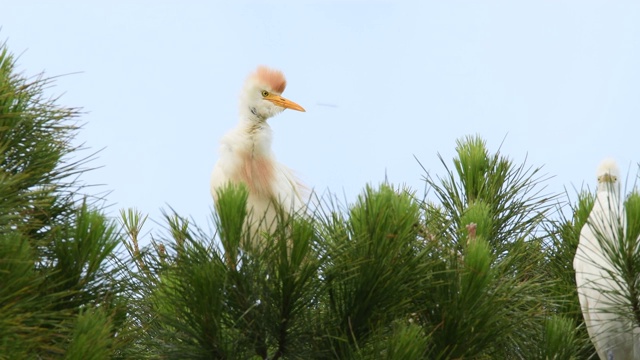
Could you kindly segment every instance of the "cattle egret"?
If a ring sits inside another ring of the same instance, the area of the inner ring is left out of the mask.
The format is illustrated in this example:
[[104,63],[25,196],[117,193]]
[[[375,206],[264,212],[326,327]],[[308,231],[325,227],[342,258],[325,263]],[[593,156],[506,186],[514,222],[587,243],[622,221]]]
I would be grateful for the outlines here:
[[600,164],[597,173],[598,184],[595,202],[586,224],[582,228],[574,263],[579,300],[589,335],[601,359],[608,360],[635,359],[633,325],[616,312],[616,304],[624,304],[623,289],[618,285],[622,281],[616,268],[612,263],[610,253],[618,249],[625,224],[625,216],[620,196],[619,170],[614,160],[607,159]]
[[211,178],[211,192],[215,202],[217,202],[217,190],[229,183],[245,184],[249,192],[247,204],[248,216],[246,224],[251,231],[268,231],[274,223],[279,206],[286,212],[296,212],[304,208],[303,193],[305,189],[288,168],[277,162],[271,148],[272,132],[267,120],[287,109],[305,112],[301,106],[281,96],[286,86],[286,81],[282,72],[261,66],[247,78],[240,97],[238,125],[221,139],[220,156],[213,170]]

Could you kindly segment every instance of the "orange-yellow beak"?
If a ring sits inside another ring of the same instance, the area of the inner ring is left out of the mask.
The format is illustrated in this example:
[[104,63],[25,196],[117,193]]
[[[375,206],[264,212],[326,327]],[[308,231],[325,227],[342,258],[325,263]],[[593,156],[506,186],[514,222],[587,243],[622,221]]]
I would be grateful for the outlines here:
[[273,94],[270,94],[265,97],[266,101],[267,100],[278,106],[285,108],[286,108],[303,112],[306,110],[296,103],[281,96]]

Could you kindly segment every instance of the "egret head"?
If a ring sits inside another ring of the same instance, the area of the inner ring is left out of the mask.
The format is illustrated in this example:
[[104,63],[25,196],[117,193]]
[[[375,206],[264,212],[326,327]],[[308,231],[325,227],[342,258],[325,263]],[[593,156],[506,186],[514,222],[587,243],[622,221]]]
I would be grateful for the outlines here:
[[598,183],[601,184],[607,183],[612,184],[616,184],[620,175],[620,171],[614,159],[608,158],[601,162],[597,170],[597,175]]
[[[282,112],[287,108],[299,111],[306,111],[299,105],[281,96],[286,86],[286,80],[282,72],[262,66],[259,66],[256,71],[247,78],[241,97],[241,107],[247,107],[250,112],[257,117],[258,121],[263,121]],[[244,111],[248,109],[240,109]]]

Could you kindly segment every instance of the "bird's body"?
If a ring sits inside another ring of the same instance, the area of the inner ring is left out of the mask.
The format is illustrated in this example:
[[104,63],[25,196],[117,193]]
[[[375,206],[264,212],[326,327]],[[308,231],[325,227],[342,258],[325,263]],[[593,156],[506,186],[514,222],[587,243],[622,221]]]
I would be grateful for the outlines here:
[[230,183],[245,184],[249,192],[247,207],[249,213],[247,224],[251,230],[269,230],[275,220],[277,208],[282,207],[285,212],[300,211],[306,205],[303,196],[304,188],[287,167],[277,162],[271,148],[272,132],[267,120],[287,108],[304,111],[299,105],[280,96],[286,87],[286,82],[281,72],[260,66],[246,81],[240,100],[240,117],[238,125],[222,138],[219,159],[214,168],[211,178],[211,192],[215,202],[218,189]]
[[636,344],[637,338],[634,327],[630,321],[620,315],[615,304],[626,303],[622,296],[624,292],[620,285],[619,270],[612,264],[610,253],[617,250],[624,234],[626,220],[620,196],[619,169],[613,160],[604,160],[598,170],[598,187],[595,201],[587,222],[581,230],[579,243],[574,260],[574,266],[579,298],[587,330],[600,358],[606,360],[631,360],[640,358],[640,352],[636,349],[640,344]]

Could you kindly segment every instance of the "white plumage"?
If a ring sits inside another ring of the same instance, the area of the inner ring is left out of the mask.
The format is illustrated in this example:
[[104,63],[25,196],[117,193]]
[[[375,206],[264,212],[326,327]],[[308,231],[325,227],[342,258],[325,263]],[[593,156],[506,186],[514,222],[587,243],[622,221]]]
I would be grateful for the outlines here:
[[581,230],[579,243],[574,260],[574,267],[576,274],[576,282],[581,306],[588,332],[600,358],[604,360],[625,360],[639,359],[640,355],[635,344],[637,336],[633,324],[614,311],[621,311],[615,304],[627,303],[621,296],[625,293],[615,280],[620,281],[619,273],[605,250],[616,251],[623,240],[626,221],[620,194],[620,172],[614,160],[606,159],[600,165],[597,172],[598,184],[596,198],[587,222]]
[[290,212],[299,211],[305,207],[303,195],[305,189],[288,168],[277,162],[271,148],[272,132],[267,120],[283,111],[287,108],[305,112],[301,106],[280,96],[286,86],[286,80],[281,72],[261,66],[247,78],[240,97],[239,120],[237,126],[226,134],[221,140],[220,157],[213,170],[211,178],[211,193],[216,202],[217,190],[229,183],[244,183],[250,191],[247,206],[249,213],[247,224],[252,231],[269,230],[275,221],[276,213],[276,206],[282,206],[284,210]]

